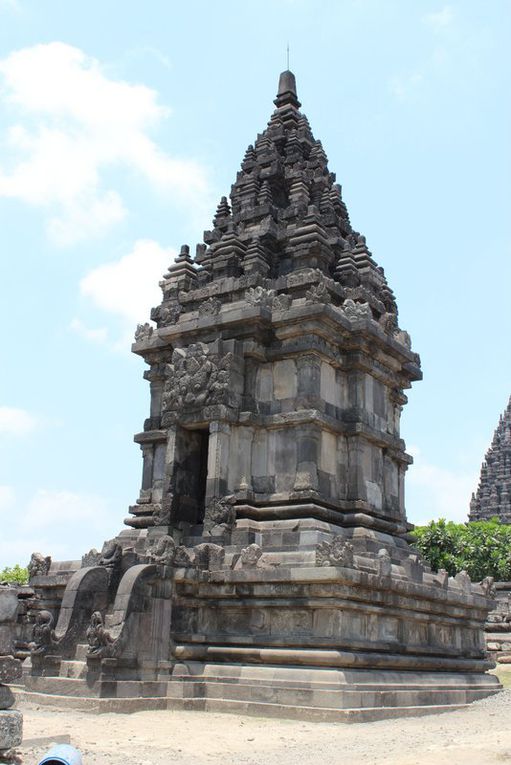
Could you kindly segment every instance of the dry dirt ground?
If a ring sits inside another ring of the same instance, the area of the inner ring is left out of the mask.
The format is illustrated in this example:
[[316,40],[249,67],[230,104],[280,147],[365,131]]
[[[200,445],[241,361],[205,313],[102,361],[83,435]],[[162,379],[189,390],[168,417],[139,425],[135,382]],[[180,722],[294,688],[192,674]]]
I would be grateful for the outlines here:
[[319,765],[484,765],[511,762],[511,688],[495,696],[475,703],[468,708],[436,715],[354,724],[313,723],[198,712],[164,711],[141,712],[129,715],[97,715],[83,712],[56,710],[25,704],[19,705],[24,713],[24,736],[29,745],[22,748],[25,765],[36,765],[49,748],[49,743],[30,746],[30,739],[68,735],[72,744],[81,750],[84,765],[200,765]]

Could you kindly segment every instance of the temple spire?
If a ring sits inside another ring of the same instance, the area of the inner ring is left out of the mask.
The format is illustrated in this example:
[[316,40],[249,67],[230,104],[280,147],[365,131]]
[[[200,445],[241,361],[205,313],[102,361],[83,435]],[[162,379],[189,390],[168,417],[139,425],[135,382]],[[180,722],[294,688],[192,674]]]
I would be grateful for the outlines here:
[[496,516],[504,523],[511,523],[511,397],[506,409],[500,417],[491,445],[486,454],[481,470],[480,481],[476,493],[471,497],[469,521],[486,520]]
[[296,110],[300,108],[301,104],[298,100],[297,96],[296,81],[295,76],[289,69],[280,74],[279,81],[278,92],[274,104],[279,108],[286,106],[293,106]]

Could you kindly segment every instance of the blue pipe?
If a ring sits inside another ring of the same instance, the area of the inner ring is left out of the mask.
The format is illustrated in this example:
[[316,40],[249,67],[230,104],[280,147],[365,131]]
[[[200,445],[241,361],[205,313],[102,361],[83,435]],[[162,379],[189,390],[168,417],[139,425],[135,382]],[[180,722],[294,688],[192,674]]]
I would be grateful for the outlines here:
[[65,744],[54,746],[37,765],[83,765],[82,757],[80,752],[72,746]]

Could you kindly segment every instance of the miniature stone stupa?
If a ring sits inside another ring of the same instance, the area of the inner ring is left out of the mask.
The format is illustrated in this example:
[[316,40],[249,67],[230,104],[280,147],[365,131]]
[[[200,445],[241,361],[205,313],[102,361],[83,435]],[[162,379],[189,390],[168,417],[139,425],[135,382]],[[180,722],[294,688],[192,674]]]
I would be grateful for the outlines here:
[[486,520],[497,517],[504,523],[511,523],[511,397],[507,407],[501,416],[490,447],[487,452],[481,468],[480,479],[476,493],[471,496],[469,521]]
[[339,185],[328,168],[325,152],[300,109],[293,73],[282,73],[273,113],[266,129],[247,150],[228,199],[223,197],[194,259],[186,245],[161,282],[163,301],[137,330],[133,350],[147,362],[151,394],[150,415],[136,439],[144,454],[141,492],[120,535],[84,558],[82,567],[52,563],[47,573],[34,574],[32,585],[40,596],[27,689],[39,700],[65,694],[106,709],[185,707],[334,720],[363,719],[461,705],[499,688],[484,654],[483,625],[492,602],[490,581],[473,586],[465,572],[452,579],[444,572],[430,573],[409,545],[404,502],[404,476],[410,461],[398,429],[406,389],[422,375],[407,333],[399,328],[395,298],[364,237],[352,228]]

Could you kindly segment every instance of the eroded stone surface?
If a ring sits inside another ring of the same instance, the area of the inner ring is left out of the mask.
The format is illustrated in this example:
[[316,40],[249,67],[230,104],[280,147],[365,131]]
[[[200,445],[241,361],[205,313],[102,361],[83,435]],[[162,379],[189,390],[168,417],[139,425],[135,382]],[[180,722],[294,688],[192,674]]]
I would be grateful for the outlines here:
[[20,745],[22,741],[22,736],[23,718],[21,713],[16,710],[0,710],[0,750],[5,749],[9,749]]
[[20,660],[10,656],[0,656],[0,683],[9,683],[14,682],[20,678],[22,674],[22,666]]

